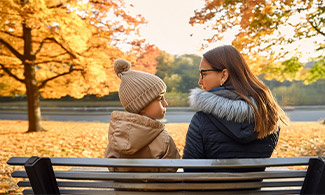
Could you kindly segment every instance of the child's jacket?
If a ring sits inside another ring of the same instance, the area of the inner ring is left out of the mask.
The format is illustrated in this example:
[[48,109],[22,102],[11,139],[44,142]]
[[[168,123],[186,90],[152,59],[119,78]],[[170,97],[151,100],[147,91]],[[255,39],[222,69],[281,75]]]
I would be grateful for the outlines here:
[[[163,123],[141,115],[123,111],[113,111],[111,115],[108,139],[109,137],[109,142],[105,152],[105,158],[139,158],[176,159],[181,157],[172,138],[164,128],[165,126]],[[175,169],[166,169],[148,168],[144,169],[138,168],[108,168],[112,171],[114,171],[157,172],[172,172],[177,170]]]

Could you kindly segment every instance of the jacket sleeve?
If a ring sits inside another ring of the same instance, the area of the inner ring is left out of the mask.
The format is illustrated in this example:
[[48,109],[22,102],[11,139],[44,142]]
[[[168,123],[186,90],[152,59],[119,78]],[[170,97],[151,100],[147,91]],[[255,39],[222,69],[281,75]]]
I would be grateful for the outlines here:
[[[165,151],[162,157],[160,158],[165,159],[180,159],[180,155],[176,146],[175,142],[174,142],[172,137],[169,135],[167,131],[164,132],[165,138],[164,151]],[[159,172],[175,172],[179,169],[177,168],[159,168]]]
[[205,157],[202,134],[201,132],[204,125],[204,122],[202,122],[202,116],[198,111],[193,117],[190,123],[189,128],[186,135],[186,140],[184,149],[183,154],[183,159],[204,159]]
[[166,159],[180,159],[180,155],[177,148],[175,143],[172,137],[168,134],[167,138],[168,140],[166,146],[166,151],[163,157],[161,158]]

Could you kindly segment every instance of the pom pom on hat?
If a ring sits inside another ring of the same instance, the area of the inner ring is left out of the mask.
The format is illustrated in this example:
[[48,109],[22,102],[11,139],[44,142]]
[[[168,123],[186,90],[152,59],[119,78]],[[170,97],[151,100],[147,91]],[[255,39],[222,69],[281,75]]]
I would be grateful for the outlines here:
[[128,61],[124,59],[116,59],[114,62],[114,70],[117,75],[121,78],[121,74],[120,73],[128,71],[131,67],[131,63]]

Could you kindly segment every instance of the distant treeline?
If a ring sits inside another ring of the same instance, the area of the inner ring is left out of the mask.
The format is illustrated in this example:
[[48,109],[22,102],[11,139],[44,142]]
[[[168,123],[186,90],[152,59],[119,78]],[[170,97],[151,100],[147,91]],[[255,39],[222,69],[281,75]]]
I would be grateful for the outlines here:
[[[270,81],[264,80],[263,81],[271,90],[278,102],[282,106],[288,106],[311,105],[325,105],[325,79],[313,83],[309,85],[304,85],[302,81],[295,81],[291,82],[287,81],[281,82],[274,80]],[[106,101],[112,101],[119,102],[118,92],[112,92],[111,94],[103,97],[97,97],[93,95],[88,95],[81,99],[75,99],[71,97],[67,96],[60,99],[46,99],[48,101],[72,101],[81,102],[88,101],[86,102],[97,101],[101,102]],[[169,106],[188,106],[188,100],[187,102],[188,93],[174,91],[166,93],[166,99],[168,100]],[[0,97],[0,102],[9,102],[26,101],[26,97],[19,96],[21,97]],[[41,98],[41,102],[42,101],[46,100]]]
[[[188,54],[177,56],[166,53],[161,53],[157,60],[158,62],[156,75],[163,79],[167,86],[167,90],[166,99],[168,100],[169,106],[188,106],[187,95],[188,97],[189,90],[199,86],[198,85],[199,73],[198,68],[201,60],[201,56],[190,54]],[[325,78],[308,85],[304,85],[302,81],[295,81],[291,82],[287,81],[281,82],[274,80],[269,81],[264,79],[263,75],[258,76],[271,90],[278,102],[282,106],[314,105],[325,105]],[[68,96],[60,99],[66,101],[110,101],[118,102],[119,100],[117,91],[100,98],[93,95],[88,95],[79,100],[74,99]],[[14,98],[8,97],[0,97],[0,102],[9,101],[19,101],[26,100],[25,97],[18,97]],[[49,101],[58,101],[56,100],[46,100]]]
[[285,106],[311,105],[325,105],[325,79],[322,79],[308,85],[303,84],[303,81],[295,81],[291,82],[287,81],[281,82],[275,80],[269,81],[264,80],[263,82],[270,88],[273,94],[276,98],[280,105]]

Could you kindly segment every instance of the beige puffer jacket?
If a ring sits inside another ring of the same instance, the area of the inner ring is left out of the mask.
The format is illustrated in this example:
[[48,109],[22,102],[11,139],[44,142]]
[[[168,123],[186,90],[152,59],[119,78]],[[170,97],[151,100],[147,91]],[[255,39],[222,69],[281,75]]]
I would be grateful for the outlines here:
[[[140,115],[123,111],[113,111],[111,116],[108,139],[109,137],[109,142],[105,152],[105,158],[138,158],[177,159],[181,157],[171,136],[164,129],[165,125],[162,123],[145,116]],[[144,169],[138,168],[108,168],[112,171],[123,171],[146,172],[175,172],[177,169],[166,169],[148,168]]]

